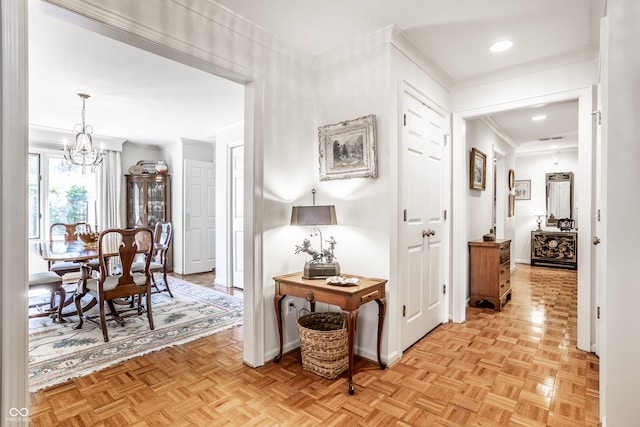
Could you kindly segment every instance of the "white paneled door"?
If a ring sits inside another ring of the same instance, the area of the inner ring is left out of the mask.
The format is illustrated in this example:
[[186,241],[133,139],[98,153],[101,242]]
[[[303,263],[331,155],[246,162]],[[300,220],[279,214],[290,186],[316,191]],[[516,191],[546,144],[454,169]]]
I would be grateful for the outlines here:
[[231,247],[232,286],[239,288],[244,288],[243,283],[243,257],[244,247],[243,243],[244,235],[243,231],[244,213],[244,200],[243,196],[244,180],[244,145],[231,147],[231,230],[232,234]]
[[406,349],[444,321],[444,265],[448,258],[445,250],[448,237],[444,215],[444,192],[446,188],[445,143],[444,127],[445,116],[428,105],[425,99],[407,85],[403,93],[403,130],[402,137],[400,198],[401,214],[399,232],[400,247],[399,260],[399,281],[402,307],[401,338],[402,350]]
[[192,160],[185,160],[185,171],[184,192],[185,196],[184,227],[184,274],[212,271],[215,265],[215,174],[214,163]]

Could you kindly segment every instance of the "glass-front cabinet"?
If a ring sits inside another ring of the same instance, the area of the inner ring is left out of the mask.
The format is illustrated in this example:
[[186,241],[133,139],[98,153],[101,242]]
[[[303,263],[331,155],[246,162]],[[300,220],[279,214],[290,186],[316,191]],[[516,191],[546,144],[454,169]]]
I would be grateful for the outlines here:
[[126,175],[127,187],[127,228],[144,227],[149,227],[153,230],[158,221],[170,221],[170,176],[165,174],[143,174],[141,175]]

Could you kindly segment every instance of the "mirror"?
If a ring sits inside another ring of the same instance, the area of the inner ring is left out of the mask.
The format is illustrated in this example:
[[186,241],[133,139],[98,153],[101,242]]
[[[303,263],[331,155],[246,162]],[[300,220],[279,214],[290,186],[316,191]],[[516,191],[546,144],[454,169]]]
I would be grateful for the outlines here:
[[547,194],[546,207],[546,226],[556,226],[559,218],[572,218],[573,199],[572,195],[573,185],[573,172],[560,172],[556,173],[546,173],[546,190]]

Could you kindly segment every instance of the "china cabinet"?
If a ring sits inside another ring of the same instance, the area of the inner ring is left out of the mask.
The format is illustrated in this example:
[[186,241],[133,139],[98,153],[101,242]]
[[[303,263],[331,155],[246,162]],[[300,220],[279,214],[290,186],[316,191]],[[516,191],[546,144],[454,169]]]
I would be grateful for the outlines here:
[[165,174],[142,174],[140,175],[126,175],[127,189],[127,228],[142,227],[149,227],[153,229],[158,221],[170,221],[170,176]]

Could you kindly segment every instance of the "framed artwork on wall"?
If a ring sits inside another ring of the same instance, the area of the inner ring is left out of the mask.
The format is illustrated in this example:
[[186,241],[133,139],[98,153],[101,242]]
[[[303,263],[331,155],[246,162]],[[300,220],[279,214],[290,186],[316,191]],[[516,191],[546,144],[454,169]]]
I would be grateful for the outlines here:
[[319,147],[320,181],[328,180],[358,178],[377,178],[376,127],[375,114],[356,119],[319,127]]
[[508,187],[509,191],[512,191],[514,189],[515,181],[515,173],[513,169],[509,169],[508,176]]
[[509,204],[508,207],[508,217],[514,217],[515,215],[515,195],[513,194],[509,194],[508,197]]
[[515,180],[515,200],[531,200],[531,180]]
[[482,152],[474,148],[471,150],[470,163],[470,189],[485,190],[486,186],[486,155]]

